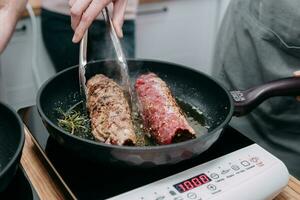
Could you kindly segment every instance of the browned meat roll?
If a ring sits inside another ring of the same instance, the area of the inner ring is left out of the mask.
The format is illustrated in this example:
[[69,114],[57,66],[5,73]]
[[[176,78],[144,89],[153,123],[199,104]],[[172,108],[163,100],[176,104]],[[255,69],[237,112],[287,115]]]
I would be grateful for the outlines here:
[[92,133],[96,140],[110,144],[123,145],[134,145],[136,142],[136,137],[133,124],[132,122],[130,109],[121,87],[111,79],[103,75],[96,75],[87,81],[87,91],[88,95],[87,104],[91,121]]
[[153,138],[160,144],[168,144],[193,138],[195,138],[195,132],[191,126],[188,123],[182,111],[178,105],[172,95],[170,90],[164,81],[160,79],[157,75],[153,73],[142,75],[136,80],[135,87],[137,94],[138,99],[140,106],[141,114],[144,121],[144,125],[150,132]]

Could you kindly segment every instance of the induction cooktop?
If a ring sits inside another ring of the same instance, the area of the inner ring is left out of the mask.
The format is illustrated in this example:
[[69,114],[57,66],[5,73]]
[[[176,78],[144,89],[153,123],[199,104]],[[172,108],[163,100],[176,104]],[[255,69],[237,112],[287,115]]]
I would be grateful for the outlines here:
[[[100,164],[81,158],[59,145],[50,137],[41,120],[38,114],[36,106],[30,106],[18,111],[25,124],[46,154],[58,172],[78,199],[104,199],[113,197],[132,190],[135,191],[125,198],[142,200],[147,199],[174,199],[194,199],[202,199],[197,196],[196,188],[205,188],[209,194],[209,199],[229,189],[220,189],[217,187],[224,188],[232,182],[238,185],[238,181],[252,177],[257,173],[262,173],[265,166],[271,167],[277,163],[271,162],[275,157],[268,155],[265,161],[260,161],[258,157],[254,157],[247,152],[252,150],[262,152],[262,154],[258,153],[257,155],[268,154],[252,141],[236,130],[229,126],[224,129],[220,137],[215,144],[205,152],[195,158],[175,165],[150,169],[128,168],[122,168],[115,166]],[[224,161],[222,166],[218,164],[217,171],[212,172],[212,163],[217,159]],[[228,160],[231,154],[241,150],[241,148],[244,156],[234,160],[233,156]],[[169,183],[167,177],[172,177],[176,179],[177,174],[184,177],[174,184]],[[211,165],[205,172],[198,174],[194,172],[198,165],[204,169]],[[276,193],[285,183],[286,176],[281,176],[283,181],[276,181],[282,185],[276,186]],[[286,174],[285,167],[282,166],[280,161],[278,161],[284,175]],[[148,191],[149,195],[143,197],[143,191]],[[273,194],[275,189],[270,189],[269,195]],[[157,191],[151,191],[161,185]],[[142,196],[132,196],[132,194],[138,194]],[[162,180],[166,186],[161,186]],[[141,190],[133,190],[141,187]],[[165,191],[164,195],[159,194]],[[144,186],[150,184],[145,188]]]

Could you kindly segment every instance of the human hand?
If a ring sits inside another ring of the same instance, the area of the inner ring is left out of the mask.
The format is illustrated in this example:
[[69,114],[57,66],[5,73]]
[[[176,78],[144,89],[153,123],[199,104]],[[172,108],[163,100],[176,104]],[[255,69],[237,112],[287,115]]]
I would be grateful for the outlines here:
[[113,2],[113,10],[112,21],[118,37],[123,37],[122,27],[124,20],[124,15],[128,0],[69,0],[71,19],[71,26],[75,32],[72,41],[77,44],[82,38],[85,32],[89,27],[93,21],[100,13],[104,7]]
[[[300,69],[299,71],[295,71],[294,73],[294,77],[295,76],[300,78]],[[297,100],[300,101],[300,96],[297,96]]]
[[19,18],[19,17],[25,9],[26,4],[28,0],[0,0],[0,22],[1,26],[0,31],[0,54],[2,53],[10,39],[14,31],[17,22]]

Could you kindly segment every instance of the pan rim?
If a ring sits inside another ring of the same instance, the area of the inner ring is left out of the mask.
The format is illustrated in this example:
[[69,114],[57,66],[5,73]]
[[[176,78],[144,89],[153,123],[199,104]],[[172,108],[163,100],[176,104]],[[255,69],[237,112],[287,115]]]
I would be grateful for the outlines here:
[[14,154],[8,163],[0,172],[0,177],[1,177],[7,172],[22,153],[23,147],[25,142],[24,127],[22,121],[17,113],[12,107],[5,103],[1,102],[0,101],[0,106],[2,106],[10,112],[17,121],[19,123],[17,123],[20,129],[20,134],[21,134],[19,143],[15,152],[14,153]]
[[[155,150],[170,149],[191,144],[204,137],[208,135],[214,134],[220,130],[228,124],[232,117],[234,112],[234,105],[232,97],[229,91],[224,86],[224,85],[214,78],[200,71],[190,67],[183,65],[167,61],[163,61],[154,59],[144,59],[139,58],[135,59],[131,58],[126,60],[129,62],[133,61],[144,62],[153,62],[165,64],[172,65],[185,69],[192,71],[208,78],[217,84],[227,95],[229,101],[230,107],[229,112],[227,116],[223,122],[212,130],[206,134],[197,138],[177,143],[170,144],[166,145],[150,146],[123,146],[107,144],[87,139],[83,138],[73,135],[59,127],[49,119],[43,111],[40,100],[42,94],[44,90],[50,82],[59,76],[67,71],[73,70],[75,68],[79,66],[77,65],[69,67],[54,75],[42,84],[42,85],[39,89],[36,97],[36,101],[37,109],[42,119],[52,126],[56,131],[61,132],[68,137],[79,141],[88,143],[92,145],[114,149],[118,150],[139,151],[149,151],[149,150],[153,151]],[[86,63],[91,64],[96,63],[113,61],[109,59],[100,59],[102,60],[97,60]],[[52,135],[49,133],[50,137]]]

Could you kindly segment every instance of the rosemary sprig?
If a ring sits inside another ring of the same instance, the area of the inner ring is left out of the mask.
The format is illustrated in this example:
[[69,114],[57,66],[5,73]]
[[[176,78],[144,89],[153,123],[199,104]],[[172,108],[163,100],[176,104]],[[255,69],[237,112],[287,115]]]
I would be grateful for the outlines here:
[[88,116],[84,115],[79,111],[73,110],[73,109],[66,112],[59,108],[58,110],[57,108],[58,113],[61,115],[61,118],[58,118],[58,125],[66,131],[70,133],[71,134],[76,135],[82,137],[88,137],[90,134],[91,129],[90,128],[90,118],[89,120]]

